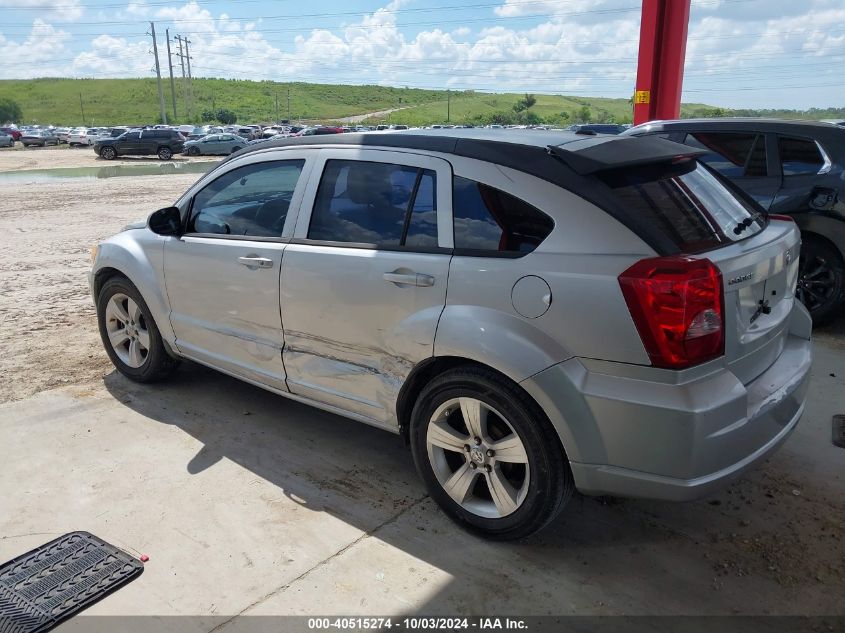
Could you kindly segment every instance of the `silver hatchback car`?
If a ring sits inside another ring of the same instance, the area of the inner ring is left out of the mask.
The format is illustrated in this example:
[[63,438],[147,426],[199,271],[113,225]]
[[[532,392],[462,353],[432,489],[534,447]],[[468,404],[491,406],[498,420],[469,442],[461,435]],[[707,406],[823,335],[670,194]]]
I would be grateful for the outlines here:
[[791,433],[803,412],[811,359],[811,320],[795,296],[800,237],[790,218],[764,215],[753,201],[698,161],[696,150],[655,137],[611,137],[562,132],[463,129],[366,135],[352,134],[273,141],[238,152],[203,177],[171,206],[99,244],[90,278],[103,344],[118,371],[142,383],[168,377],[181,358],[193,360],[287,397],[403,435],[430,494],[457,523],[492,538],[520,538],[540,529],[557,515],[575,491],[684,501],[709,493],[769,454]]

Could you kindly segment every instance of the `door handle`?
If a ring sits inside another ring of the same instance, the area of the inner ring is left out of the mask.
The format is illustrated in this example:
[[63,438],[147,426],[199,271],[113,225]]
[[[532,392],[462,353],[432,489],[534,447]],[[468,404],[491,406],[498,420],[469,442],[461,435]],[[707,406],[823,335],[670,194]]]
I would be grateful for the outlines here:
[[435,282],[435,278],[431,275],[416,273],[405,273],[389,272],[383,274],[384,281],[400,285],[409,285],[421,287],[429,287],[433,286]]
[[273,260],[268,258],[256,256],[246,256],[242,257],[238,257],[238,262],[242,265],[252,268],[271,268],[273,265]]

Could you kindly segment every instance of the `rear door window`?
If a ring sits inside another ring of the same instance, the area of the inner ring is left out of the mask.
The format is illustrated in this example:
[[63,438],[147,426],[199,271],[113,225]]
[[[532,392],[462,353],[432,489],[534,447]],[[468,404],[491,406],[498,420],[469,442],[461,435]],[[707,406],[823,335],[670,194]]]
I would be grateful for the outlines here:
[[784,176],[803,175],[817,175],[826,163],[817,145],[814,140],[782,136],[778,136],[778,147]]
[[516,256],[532,252],[552,231],[554,223],[550,217],[526,202],[507,193],[476,181],[457,176],[453,180],[453,215],[455,248],[471,251],[465,254],[487,255],[495,253]]
[[766,151],[765,136],[756,133],[736,132],[695,132],[687,135],[684,143],[695,148],[706,150],[707,154],[701,156],[700,160],[726,177],[731,178],[762,176],[767,176]]
[[362,161],[330,160],[326,164],[317,193],[308,233],[308,239],[392,247],[437,247],[436,175],[434,171],[405,165]]
[[718,178],[705,167],[692,160],[672,165],[659,165],[613,170],[600,174],[599,178],[610,187],[621,206],[627,208],[638,221],[654,226],[672,240],[681,252],[694,253],[705,251],[749,237],[761,231],[765,221],[760,209],[733,194]]

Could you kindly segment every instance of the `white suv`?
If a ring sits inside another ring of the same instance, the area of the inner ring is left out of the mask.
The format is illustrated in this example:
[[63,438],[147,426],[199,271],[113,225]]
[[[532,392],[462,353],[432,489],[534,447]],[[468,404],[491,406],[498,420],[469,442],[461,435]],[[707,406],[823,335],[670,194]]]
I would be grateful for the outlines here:
[[274,392],[404,436],[433,498],[458,523],[495,538],[521,538],[550,522],[574,491],[682,500],[706,494],[769,454],[794,428],[803,411],[811,358],[810,318],[795,296],[800,233],[789,218],[769,217],[696,159],[697,151],[656,137],[627,138],[534,131],[463,130],[348,135],[279,140],[253,146],[220,163],[171,206],[99,245],[90,279],[105,349],[120,372],[138,382],[165,378],[185,357]]

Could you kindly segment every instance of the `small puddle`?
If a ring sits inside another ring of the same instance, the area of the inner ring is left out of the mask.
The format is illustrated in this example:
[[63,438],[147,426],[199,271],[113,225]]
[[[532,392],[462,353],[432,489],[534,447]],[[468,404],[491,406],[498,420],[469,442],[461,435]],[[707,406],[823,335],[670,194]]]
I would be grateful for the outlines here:
[[85,179],[90,180],[106,178],[161,175],[194,174],[204,174],[216,165],[216,162],[181,162],[179,163],[169,163],[134,165],[111,165],[105,166],[24,170],[0,173],[0,183],[20,184],[25,183],[38,183],[57,182],[66,180]]

